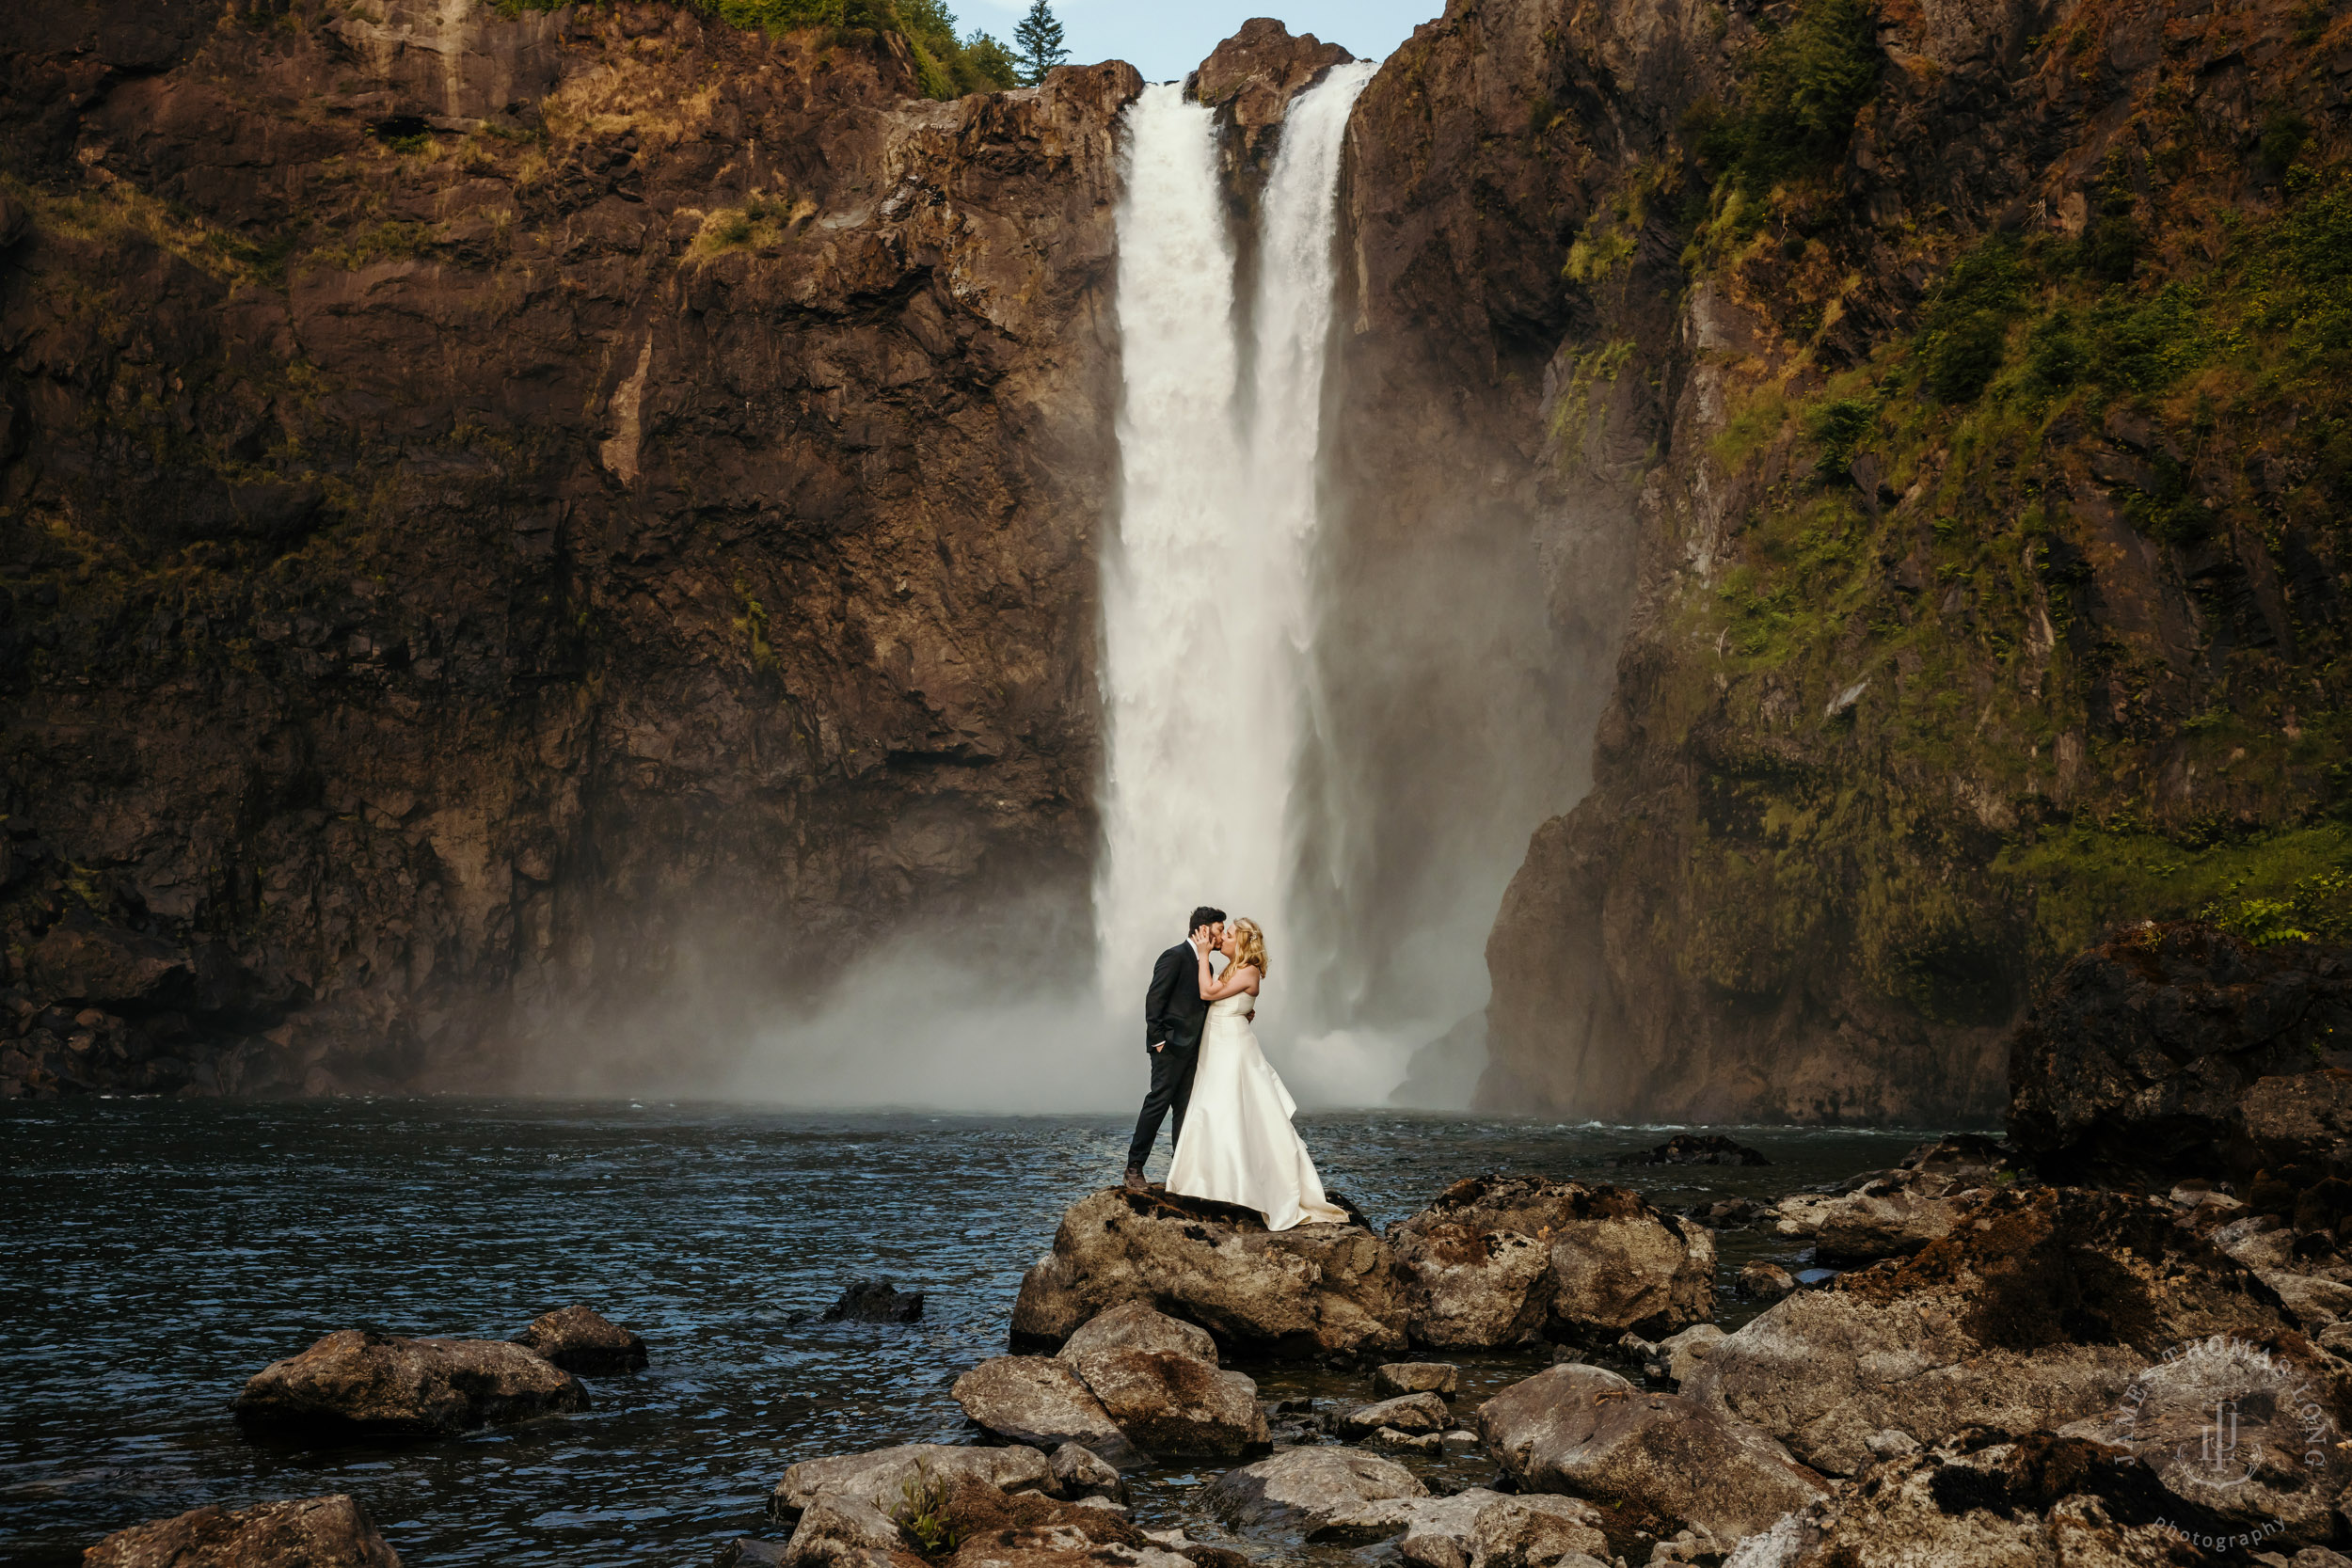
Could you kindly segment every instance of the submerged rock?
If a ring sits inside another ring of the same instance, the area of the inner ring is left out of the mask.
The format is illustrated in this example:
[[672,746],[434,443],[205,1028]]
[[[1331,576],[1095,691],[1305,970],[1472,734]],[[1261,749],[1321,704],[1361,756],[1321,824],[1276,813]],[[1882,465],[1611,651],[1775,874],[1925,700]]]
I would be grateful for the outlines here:
[[299,1354],[272,1364],[248,1381],[233,1405],[240,1422],[335,1438],[354,1435],[431,1436],[589,1408],[590,1399],[580,1379],[518,1345],[504,1341],[396,1338],[363,1329],[329,1333]]
[[1712,1317],[1715,1248],[1711,1233],[1694,1222],[1660,1212],[1629,1190],[1541,1178],[1486,1176],[1455,1182],[1431,1205],[1390,1232],[1405,1285],[1408,1332],[1416,1343],[1436,1347],[1497,1348],[1549,1338],[1609,1343],[1629,1330],[1659,1336]]
[[1772,1163],[1759,1151],[1738,1143],[1724,1134],[1677,1133],[1665,1143],[1649,1149],[1616,1156],[1614,1163],[1621,1165],[1660,1164],[1683,1164],[1762,1166]]
[[1139,1466],[1146,1461],[1073,1366],[1050,1356],[1002,1356],[984,1361],[958,1378],[950,1393],[974,1422],[1002,1441],[1050,1449],[1065,1443],[1079,1443],[1122,1469]]
[[1478,1429],[1487,1449],[1523,1491],[1600,1496],[1659,1535],[1691,1525],[1729,1540],[1752,1533],[1824,1494],[1822,1482],[1762,1430],[1677,1395],[1644,1391],[1613,1373],[1592,1366],[1564,1364],[1512,1386],[1479,1407]]
[[1314,1224],[1271,1233],[1251,1212],[1158,1193],[1131,1194],[1114,1187],[1084,1197],[1064,1214],[1050,1252],[1025,1275],[1012,1319],[1015,1345],[1060,1345],[1089,1321],[1110,1307],[1136,1301],[1200,1325],[1223,1344],[1278,1356],[1397,1351],[1406,1343],[1393,1259],[1381,1240],[1360,1225]]
[[1763,1427],[1807,1465],[1834,1475],[1853,1475],[1870,1462],[1867,1439],[1890,1429],[1928,1445],[1972,1425],[2014,1432],[2051,1428],[2112,1408],[2137,1373],[2170,1348],[2220,1332],[2265,1340],[2293,1326],[2274,1292],[2248,1268],[2173,1225],[2170,1206],[2123,1195],[2061,1188],[1979,1192],[1962,1210],[1951,1232],[1908,1259],[1884,1261],[1786,1298],[1714,1346],[1682,1392]]
[[908,1323],[920,1320],[926,1296],[921,1291],[902,1292],[890,1281],[862,1279],[853,1281],[834,1303],[828,1307],[819,1317],[824,1322],[850,1321]]
[[377,1532],[361,1505],[350,1496],[338,1494],[304,1499],[273,1501],[240,1510],[207,1507],[111,1534],[83,1553],[84,1568],[400,1568],[401,1560]]
[[1299,1531],[1313,1539],[1376,1540],[1403,1528],[1403,1514],[1383,1506],[1397,1499],[1427,1497],[1427,1488],[1405,1466],[1349,1448],[1313,1447],[1288,1449],[1226,1474],[1203,1492],[1202,1500],[1216,1517],[1233,1528],[1277,1526]]
[[589,1307],[576,1305],[537,1317],[514,1341],[566,1371],[595,1376],[633,1372],[648,1366],[649,1354],[641,1336],[612,1323]]
[[2168,1186],[2179,1178],[2249,1175],[2258,1167],[2302,1161],[2345,1168],[2352,1153],[2352,967],[2342,951],[2292,941],[2259,949],[2209,927],[2182,923],[2128,927],[2068,962],[2011,1042],[2010,1122],[2012,1140],[2046,1179]]

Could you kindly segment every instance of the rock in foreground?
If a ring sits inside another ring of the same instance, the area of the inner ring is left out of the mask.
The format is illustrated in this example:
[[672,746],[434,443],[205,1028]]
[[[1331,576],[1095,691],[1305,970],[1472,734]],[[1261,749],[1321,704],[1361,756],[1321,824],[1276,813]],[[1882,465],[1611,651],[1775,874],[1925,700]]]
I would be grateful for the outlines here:
[[400,1558],[381,1538],[359,1503],[345,1494],[272,1502],[236,1511],[209,1507],[111,1534],[84,1553],[84,1568],[400,1568]]
[[1749,1535],[1824,1495],[1823,1484],[1762,1431],[1678,1396],[1641,1390],[1617,1374],[1584,1364],[1558,1365],[1504,1390],[1480,1407],[1477,1426],[1487,1449],[1525,1492],[1563,1492],[1610,1499],[1613,1505],[1661,1537],[1690,1526],[1731,1541]]
[[577,1377],[516,1344],[502,1341],[396,1338],[362,1329],[327,1334],[300,1354],[272,1364],[248,1381],[233,1405],[240,1422],[333,1438],[349,1436],[432,1436],[589,1408],[589,1395]]
[[2169,1206],[2122,1195],[2063,1189],[1981,1192],[1962,1209],[1949,1235],[1906,1260],[1889,1260],[1787,1298],[1713,1346],[1682,1392],[1763,1427],[1811,1467],[1851,1476],[1869,1464],[1872,1436],[1892,1432],[1925,1446],[1976,1425],[2013,1432],[2049,1429],[2113,1408],[2137,1372],[2169,1349],[2221,1332],[2266,1341],[2291,1326],[2275,1295],[2249,1269],[2174,1225]]
[[[2042,1564],[2112,1565],[2121,1568],[2190,1568],[2233,1559],[2197,1545],[2189,1537],[2233,1535],[2220,1522],[2164,1493],[2145,1467],[2120,1450],[2040,1431],[2020,1435],[1980,1428],[1955,1441],[1875,1467],[1867,1482],[1777,1522],[1733,1555],[1725,1568],[2023,1568]],[[2296,1568],[2321,1568],[2297,1557]]]
[[958,1378],[950,1392],[972,1421],[1001,1441],[1051,1449],[1066,1443],[1078,1443],[1121,1469],[1140,1466],[1146,1461],[1073,1367],[1056,1358],[1038,1356],[1002,1356],[984,1361]]
[[2130,927],[2069,961],[2013,1039],[2010,1066],[2011,1138],[2046,1179],[2166,1185],[2178,1179],[2251,1174],[2256,1167],[2304,1161],[2340,1166],[2352,1152],[2352,965],[2342,951],[2292,942],[2258,949],[2209,927],[2185,923]]
[[1428,1207],[1391,1230],[1412,1340],[1430,1347],[1499,1348],[1549,1338],[1607,1344],[1630,1330],[1654,1338],[1713,1316],[1713,1235],[1697,1223],[1660,1212],[1629,1190],[1541,1178],[1486,1176],[1456,1182]]
[[1427,1497],[1426,1487],[1404,1465],[1344,1447],[1293,1448],[1226,1474],[1205,1490],[1203,1500],[1216,1517],[1235,1528],[1272,1526],[1298,1531],[1311,1539],[1376,1540],[1403,1528],[1403,1514],[1382,1505],[1400,1499]]
[[586,1375],[615,1375],[643,1370],[650,1360],[644,1339],[631,1331],[612,1323],[589,1307],[578,1305],[537,1317],[514,1341],[564,1370]]
[[1404,1561],[1426,1568],[1602,1568],[1611,1555],[1598,1511],[1582,1499],[1542,1494],[1508,1496],[1480,1487],[1447,1497],[1387,1504],[1405,1521],[1397,1549]]
[[951,1491],[972,1481],[1007,1494],[1038,1493],[1055,1496],[1061,1487],[1052,1460],[1033,1448],[928,1444],[911,1444],[864,1453],[803,1461],[787,1466],[770,1501],[771,1513],[787,1521],[797,1519],[819,1496],[832,1494],[854,1498],[883,1511],[899,1505],[906,1484],[935,1478]]
[[1361,1226],[1316,1224],[1271,1233],[1248,1211],[1189,1199],[1108,1189],[1083,1198],[1065,1213],[1049,1254],[1029,1269],[1023,1281],[1011,1323],[1015,1345],[1060,1345],[1090,1318],[1123,1303],[1140,1302],[1205,1328],[1222,1344],[1278,1357],[1404,1349],[1404,1320],[1392,1259],[1382,1241]]

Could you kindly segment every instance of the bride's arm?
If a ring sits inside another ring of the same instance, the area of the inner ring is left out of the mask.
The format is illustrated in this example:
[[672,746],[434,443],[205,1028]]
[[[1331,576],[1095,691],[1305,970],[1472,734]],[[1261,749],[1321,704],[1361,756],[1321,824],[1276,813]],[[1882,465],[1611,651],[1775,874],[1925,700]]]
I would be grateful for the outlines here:
[[1254,993],[1259,972],[1252,966],[1237,964],[1230,967],[1221,980],[1213,979],[1204,955],[1200,961],[1200,992],[1203,1001],[1216,1002],[1248,990]]

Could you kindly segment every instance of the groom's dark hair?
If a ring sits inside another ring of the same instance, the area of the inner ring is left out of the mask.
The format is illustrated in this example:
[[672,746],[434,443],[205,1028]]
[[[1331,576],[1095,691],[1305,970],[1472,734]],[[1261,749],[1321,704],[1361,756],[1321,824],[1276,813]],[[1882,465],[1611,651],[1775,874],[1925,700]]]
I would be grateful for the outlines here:
[[1219,924],[1226,920],[1227,916],[1224,911],[1207,906],[1200,906],[1193,911],[1186,928],[1188,934],[1205,925]]

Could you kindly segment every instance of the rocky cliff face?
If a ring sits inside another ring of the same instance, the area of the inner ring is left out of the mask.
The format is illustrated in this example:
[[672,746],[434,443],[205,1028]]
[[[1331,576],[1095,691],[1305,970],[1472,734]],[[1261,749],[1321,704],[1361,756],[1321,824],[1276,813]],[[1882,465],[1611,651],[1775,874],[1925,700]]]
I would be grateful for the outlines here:
[[735,974],[787,984],[880,931],[1015,880],[1082,922],[1095,762],[1091,542],[1108,488],[1116,370],[1105,323],[1117,113],[1140,87],[1123,65],[1058,71],[1041,89],[923,103],[903,46],[853,34],[762,40],[661,5],[501,15],[488,7],[180,2],[150,7],[17,8],[0,24],[0,575],[6,978],[0,1091],[326,1088],[593,1080],[600,1043],[623,1032],[639,1071],[694,1071],[658,1005],[666,979],[717,951]]
[[[2034,986],[2112,920],[2197,911],[2249,936],[2341,932],[2345,914],[2341,796],[2345,372],[2344,25],[2327,7],[2102,4],[1639,6],[1579,11],[1530,4],[1458,4],[1391,64],[1366,103],[1359,185],[1395,199],[1400,158],[1426,146],[1424,311],[1491,364],[1450,379],[1518,385],[1473,424],[1533,447],[1534,485],[1576,568],[1586,625],[1627,615],[1586,800],[1537,832],[1493,927],[1486,1104],[1615,1117],[1971,1120],[1999,1110],[2003,1037]],[[1436,138],[1464,122],[1419,103],[1487,103],[1486,134],[1442,156]]]

